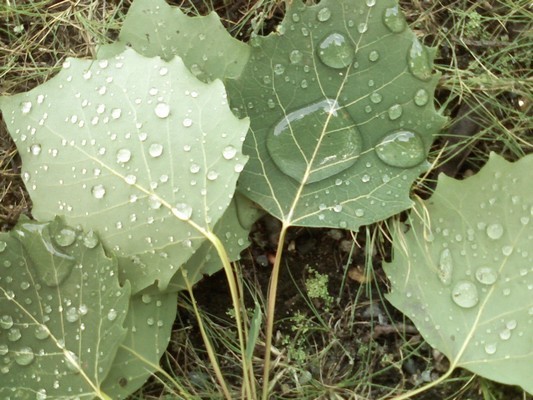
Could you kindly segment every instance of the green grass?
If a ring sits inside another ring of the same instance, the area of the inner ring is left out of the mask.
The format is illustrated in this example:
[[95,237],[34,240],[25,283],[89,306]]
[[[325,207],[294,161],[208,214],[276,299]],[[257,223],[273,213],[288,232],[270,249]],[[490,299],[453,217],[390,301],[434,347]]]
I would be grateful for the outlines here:
[[[387,284],[380,266],[390,251],[386,224],[382,223],[343,239],[353,242],[351,253],[335,250],[326,261],[313,252],[309,259],[317,261],[307,269],[297,254],[289,254],[285,260],[286,284],[280,295],[273,350],[272,399],[384,399],[403,392],[446,370],[446,360],[423,341],[411,323],[384,301]],[[530,48],[533,11],[529,0],[472,1],[462,0],[400,1],[411,26],[426,44],[439,47],[435,68],[442,73],[436,95],[438,107],[451,119],[442,136],[437,139],[430,155],[434,169],[420,180],[414,194],[424,196],[431,192],[438,172],[445,172],[461,179],[476,172],[494,151],[513,161],[533,151],[533,141],[531,111],[533,87]],[[95,57],[98,44],[108,43],[116,37],[130,1],[4,0],[0,6],[0,96],[25,91],[47,80],[57,72],[66,57]],[[189,295],[182,294],[171,344],[161,364],[168,374],[154,377],[131,399],[190,398],[221,399],[221,389],[201,339]],[[282,0],[194,1],[174,1],[192,15],[217,10],[230,33],[245,41],[252,33],[267,34],[283,16]],[[234,320],[226,313],[231,303],[225,300],[216,308],[201,292],[209,283],[203,282],[197,292],[201,319],[214,348],[227,384],[235,398],[240,397],[242,380],[240,369],[239,346]],[[2,121],[0,128],[0,229],[8,230],[22,213],[30,214],[31,204],[20,178],[20,160]],[[463,371],[457,371],[446,383],[417,399],[527,399],[520,391],[490,382]],[[254,257],[244,256],[240,284],[244,289],[249,320],[253,320],[254,303],[266,304],[268,267],[253,266]],[[256,385],[259,389],[264,356],[264,337],[260,332],[252,359]],[[365,280],[357,282],[348,277],[348,269],[357,267],[363,272]],[[312,279],[321,284],[317,293],[311,290]],[[327,284],[315,278],[329,275]]]

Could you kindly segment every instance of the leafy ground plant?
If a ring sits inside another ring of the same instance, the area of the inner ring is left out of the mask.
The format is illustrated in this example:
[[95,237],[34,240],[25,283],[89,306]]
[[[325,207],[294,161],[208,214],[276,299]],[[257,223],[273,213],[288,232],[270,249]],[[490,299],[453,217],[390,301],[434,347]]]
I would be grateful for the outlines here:
[[[31,229],[37,236],[28,235],[52,264],[41,263],[32,256],[33,246],[21,258],[62,296],[62,279],[70,274],[65,261],[87,236],[104,245],[104,253],[118,268],[112,275],[119,285],[132,288],[131,300],[107,312],[125,336],[116,335],[105,365],[95,374],[85,372],[86,363],[71,372],[81,380],[78,392],[102,398],[123,398],[137,388],[154,370],[167,342],[172,313],[159,308],[175,301],[176,290],[190,287],[205,273],[224,268],[232,294],[242,363],[243,385],[241,397],[256,398],[256,380],[251,366],[262,313],[256,304],[249,335],[239,285],[229,264],[247,244],[245,236],[258,213],[251,200],[282,221],[268,302],[265,342],[267,354],[262,383],[263,399],[271,393],[269,360],[277,284],[284,244],[290,226],[349,228],[354,230],[412,207],[408,194],[416,177],[430,166],[425,160],[432,142],[445,120],[433,108],[433,92],[439,77],[431,74],[434,50],[424,47],[411,31],[394,1],[323,1],[316,5],[290,4],[276,33],[264,37],[251,35],[250,46],[226,36],[216,16],[190,18],[165,3],[136,0],[130,9],[117,43],[100,48],[96,61],[67,60],[60,75],[30,92],[1,100],[0,105],[23,160],[23,177],[34,204],[33,217],[41,222],[23,221],[13,232]],[[21,349],[6,347],[9,384],[4,390],[16,397],[25,395],[15,380],[25,373],[10,371],[9,366],[40,365],[31,343]],[[64,351],[61,333],[54,333],[59,363],[71,365],[73,356],[88,358],[78,349]],[[234,397],[220,372],[205,326],[201,327],[210,358],[226,398]],[[28,388],[39,396],[60,395],[65,386],[55,384]],[[11,279],[3,279],[4,300],[10,304],[16,300]],[[13,330],[30,328],[23,315],[16,315],[6,337]],[[73,227],[55,228],[60,222],[45,222],[59,214]],[[58,303],[56,319],[70,318],[63,304]],[[172,378],[176,395],[190,397]],[[453,366],[466,366],[435,344],[451,359]],[[240,148],[248,127],[248,116],[250,127],[242,153]],[[72,314],[86,309],[76,302]],[[200,326],[202,319],[193,300],[193,306]],[[34,318],[42,325],[45,318],[34,312]],[[241,172],[238,194],[234,194],[236,180]],[[37,303],[43,305],[47,299],[37,294]],[[238,118],[229,113],[228,102]],[[73,264],[84,266],[83,258]],[[18,247],[11,241],[9,251]]]

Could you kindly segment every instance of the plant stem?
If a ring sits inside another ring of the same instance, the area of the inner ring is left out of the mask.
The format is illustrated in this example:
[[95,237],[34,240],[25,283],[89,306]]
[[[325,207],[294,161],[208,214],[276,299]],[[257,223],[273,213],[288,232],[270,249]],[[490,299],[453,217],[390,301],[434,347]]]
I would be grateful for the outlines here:
[[271,357],[271,350],[276,301],[277,289],[279,279],[279,275],[284,244],[285,239],[288,226],[284,223],[281,229],[277,248],[276,252],[276,256],[271,276],[269,290],[268,289],[266,332],[265,345],[265,355],[263,377],[262,400],[268,400],[269,390],[269,381]]

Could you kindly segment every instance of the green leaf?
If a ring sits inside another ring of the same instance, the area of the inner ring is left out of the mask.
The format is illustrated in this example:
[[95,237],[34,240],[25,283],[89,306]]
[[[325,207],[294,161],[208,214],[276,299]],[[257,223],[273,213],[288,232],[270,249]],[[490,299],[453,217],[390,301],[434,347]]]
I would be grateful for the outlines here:
[[107,58],[123,51],[127,43],[139,53],[148,57],[159,56],[165,60],[170,60],[176,55],[180,56],[186,65],[196,77],[203,81],[211,81],[216,78],[223,79],[230,79],[239,76],[248,59],[250,50],[247,45],[231,37],[222,24],[217,14],[212,12],[206,16],[188,17],[177,7],[171,7],[163,0],[135,0],[129,10],[119,35],[119,41],[107,46],[102,46],[98,52],[99,58]]
[[460,182],[440,174],[437,187],[431,198],[416,205],[409,219],[409,228],[406,233],[398,224],[394,237],[394,260],[383,266],[392,283],[392,289],[388,297],[390,302],[412,320],[428,343],[450,358],[451,368],[462,367],[495,381],[522,386],[527,391],[533,394],[533,342],[530,337],[533,320],[533,253],[531,245],[533,241],[533,197],[530,184],[533,165],[533,154],[512,164],[492,153],[490,159],[478,174]]
[[128,331],[117,353],[110,371],[102,385],[102,390],[113,399],[123,399],[141,387],[148,378],[158,367],[160,359],[167,347],[170,339],[173,324],[176,314],[177,292],[157,295],[139,295],[131,298],[129,310],[125,322]]
[[37,223],[23,217],[10,233],[0,233],[0,353],[2,357],[1,372],[0,398],[40,399],[49,398],[93,398],[101,395],[100,385],[109,372],[118,348],[126,333],[123,324],[127,312],[130,293],[129,284],[119,285],[116,259],[107,257],[97,236],[91,231],[84,233],[67,226],[58,218],[51,222]]
[[157,282],[163,290],[173,275],[205,240],[206,233],[211,230],[230,203],[237,178],[247,159],[241,152],[242,140],[248,129],[248,121],[235,118],[227,106],[225,89],[219,80],[209,84],[198,81],[185,67],[178,56],[168,63],[157,57],[148,60],[130,49],[110,60],[88,61],[69,59],[56,77],[29,92],[1,99],[0,106],[23,161],[23,177],[33,202],[33,216],[39,220],[46,220],[63,213],[68,223],[97,231],[104,243],[121,257],[121,273],[131,282],[133,291],[137,292]]
[[228,91],[234,112],[251,117],[251,128],[243,150],[251,158],[239,180],[239,190],[288,225],[349,228],[355,230],[360,226],[383,219],[410,207],[412,203],[408,196],[413,181],[429,165],[424,161],[434,136],[443,125],[444,119],[436,113],[433,104],[433,92],[439,76],[431,74],[434,51],[423,46],[408,28],[396,3],[391,0],[376,1],[324,0],[317,5],[307,7],[299,1],[292,2],[277,32],[268,36],[252,38],[252,54],[244,71],[235,83],[228,82]]

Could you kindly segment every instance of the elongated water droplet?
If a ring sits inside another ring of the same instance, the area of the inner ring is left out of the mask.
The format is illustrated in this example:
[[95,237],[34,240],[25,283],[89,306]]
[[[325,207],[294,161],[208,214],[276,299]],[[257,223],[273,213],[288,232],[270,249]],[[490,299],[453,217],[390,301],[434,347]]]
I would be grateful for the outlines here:
[[477,288],[475,284],[469,281],[459,281],[454,285],[452,292],[452,300],[459,306],[463,308],[471,308],[476,306],[479,300]]
[[441,281],[444,285],[450,285],[452,280],[453,270],[453,261],[451,253],[449,249],[444,249],[440,255],[438,269],[438,276]]
[[410,50],[408,54],[408,66],[412,74],[417,78],[421,80],[426,81],[431,78],[431,73],[430,58],[427,49],[415,38],[411,46]]
[[490,285],[494,284],[497,280],[498,275],[496,271],[492,268],[488,267],[480,267],[476,269],[475,276],[477,280],[481,283],[486,285]]
[[403,110],[401,105],[399,104],[394,104],[396,105],[392,105],[388,110],[388,115],[390,120],[395,120],[401,117]]
[[318,21],[323,22],[325,22],[329,20],[331,16],[331,12],[329,8],[325,7],[318,11],[317,16]]
[[416,166],[425,160],[426,156],[425,146],[421,138],[418,134],[408,131],[398,131],[384,137],[375,149],[378,157],[385,163],[394,167],[407,168]]
[[319,45],[318,54],[319,59],[327,66],[337,69],[343,69],[349,66],[353,62],[355,55],[353,47],[347,40],[345,36],[339,33],[332,33],[323,39]]
[[279,122],[267,138],[267,148],[274,162],[282,172],[300,182],[311,183],[316,182],[334,175],[350,167],[356,162],[361,151],[362,139],[360,134],[355,127],[355,123],[350,116],[335,100],[327,99],[290,113]]
[[32,107],[32,103],[29,101],[25,101],[21,103],[21,110],[22,114],[27,114],[31,111]]
[[175,205],[175,206],[171,211],[178,219],[183,220],[185,221],[190,219],[192,215],[193,210],[192,207],[185,203],[179,203]]
[[486,231],[487,236],[491,239],[495,240],[499,239],[503,236],[504,230],[503,226],[502,225],[498,223],[494,223],[487,226]]
[[383,21],[385,25],[391,32],[395,33],[399,33],[403,31],[406,27],[406,23],[404,18],[397,5],[396,6],[385,9],[383,16]]
[[429,99],[429,97],[428,92],[424,89],[419,89],[416,93],[414,99],[415,104],[418,106],[423,106],[427,104]]

